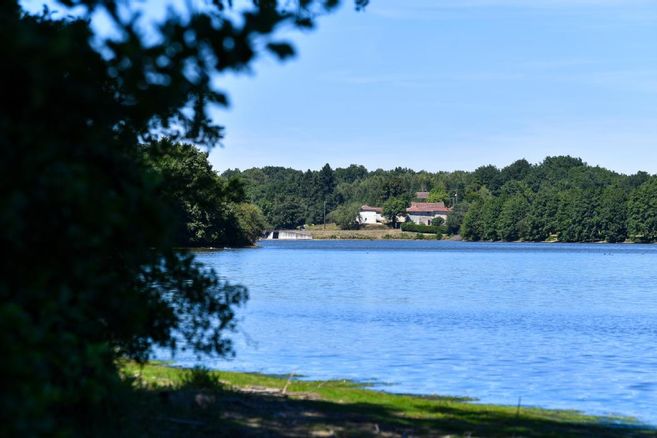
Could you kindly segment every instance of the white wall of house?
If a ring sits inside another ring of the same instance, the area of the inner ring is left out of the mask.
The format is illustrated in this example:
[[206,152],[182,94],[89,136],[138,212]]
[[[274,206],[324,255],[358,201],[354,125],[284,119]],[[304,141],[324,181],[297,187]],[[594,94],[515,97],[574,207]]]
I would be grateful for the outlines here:
[[431,225],[431,220],[437,217],[442,217],[446,222],[447,218],[447,214],[427,213],[409,213],[409,217],[411,221],[417,224],[426,225]]
[[358,221],[362,224],[375,224],[380,223],[384,220],[380,213],[373,211],[360,211]]

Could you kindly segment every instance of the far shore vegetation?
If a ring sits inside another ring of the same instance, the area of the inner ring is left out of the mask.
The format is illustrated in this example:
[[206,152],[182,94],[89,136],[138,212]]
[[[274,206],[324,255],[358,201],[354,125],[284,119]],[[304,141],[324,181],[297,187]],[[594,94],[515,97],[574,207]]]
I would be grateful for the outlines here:
[[556,410],[528,407],[519,403],[509,406],[480,404],[461,397],[433,395],[400,395],[369,389],[365,386],[345,380],[321,381],[300,380],[297,375],[279,376],[245,373],[174,368],[162,363],[137,364],[127,362],[120,367],[124,380],[135,388],[137,396],[131,400],[133,414],[124,419],[126,431],[138,424],[138,429],[156,437],[166,430],[166,436],[301,436],[386,436],[390,437],[431,436],[544,437],[653,437],[655,430],[626,417],[599,417],[568,410]]
[[[501,169],[491,165],[484,165],[473,171],[431,172],[401,168],[371,171],[360,165],[332,169],[328,163],[318,171],[304,171],[281,167],[268,167],[224,171],[224,178],[240,178],[245,187],[246,199],[260,208],[269,227],[285,229],[305,228],[315,230],[317,226],[331,221],[350,233],[334,233],[337,239],[343,236],[380,238],[387,233],[355,233],[361,226],[357,220],[359,208],[363,205],[381,207],[392,231],[397,227],[396,221],[419,192],[426,192],[428,202],[441,202],[451,209],[446,221],[436,230],[423,229],[405,230],[416,234],[459,235],[465,240],[481,241],[640,242],[653,242],[657,240],[657,177],[644,172],[627,175],[587,164],[580,159],[568,156],[554,156],[534,165],[522,158]],[[325,237],[325,233],[311,232],[315,238]]]

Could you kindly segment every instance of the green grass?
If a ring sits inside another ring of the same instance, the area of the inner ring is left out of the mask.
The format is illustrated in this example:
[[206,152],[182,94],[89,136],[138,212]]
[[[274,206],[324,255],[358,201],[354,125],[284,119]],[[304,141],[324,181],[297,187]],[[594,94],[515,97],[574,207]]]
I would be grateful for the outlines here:
[[371,389],[349,381],[301,381],[289,376],[272,376],[246,373],[195,371],[172,368],[163,363],[152,363],[142,367],[129,363],[122,366],[124,377],[132,381],[140,396],[138,427],[148,436],[214,436],[218,435],[275,436],[371,436],[379,433],[385,436],[423,436],[576,437],[657,437],[656,431],[635,423],[631,418],[589,416],[576,411],[478,404],[456,397],[396,395]]

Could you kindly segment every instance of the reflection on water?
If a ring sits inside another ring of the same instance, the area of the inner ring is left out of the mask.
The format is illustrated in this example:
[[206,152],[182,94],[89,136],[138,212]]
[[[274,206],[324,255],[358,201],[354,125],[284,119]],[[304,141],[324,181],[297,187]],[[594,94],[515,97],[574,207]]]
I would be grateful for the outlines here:
[[[251,300],[241,314],[241,333],[236,335],[237,357],[232,362],[207,360],[204,365],[225,369],[284,374],[294,372],[314,379],[341,378],[377,381],[388,391],[474,396],[485,402],[515,404],[520,396],[524,404],[579,409],[596,414],[623,413],[657,425],[657,246],[641,245],[523,244],[398,241],[282,241],[261,243],[259,248],[199,253],[199,258],[230,280],[249,286]],[[181,354],[175,357],[182,364],[193,364],[194,358]]]

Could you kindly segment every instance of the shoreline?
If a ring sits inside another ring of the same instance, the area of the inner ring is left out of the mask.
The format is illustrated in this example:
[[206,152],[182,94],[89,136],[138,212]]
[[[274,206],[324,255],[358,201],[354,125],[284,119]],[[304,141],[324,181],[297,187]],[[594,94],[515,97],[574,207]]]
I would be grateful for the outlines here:
[[[460,235],[446,236],[436,239],[434,234],[426,233],[404,232],[397,229],[391,229],[383,230],[379,229],[369,230],[343,230],[333,229],[327,230],[315,229],[300,230],[311,235],[312,239],[279,239],[285,241],[330,240],[358,241],[363,240],[405,241],[409,240],[426,241],[460,242],[469,243],[513,243],[536,244],[590,244],[613,245],[621,244],[624,245],[655,245],[657,242],[639,242],[628,240],[621,242],[593,241],[581,241],[573,242],[561,241],[554,239],[550,239],[542,241],[530,241],[524,240],[508,241],[496,240],[498,241],[486,240],[473,241],[462,239]],[[265,241],[278,240],[276,239],[259,239],[258,242]],[[285,231],[300,231],[298,230],[282,230]],[[424,237],[418,238],[419,234]]]
[[451,396],[398,394],[372,389],[366,385],[346,380],[299,380],[298,375],[276,376],[254,373],[200,370],[175,367],[166,362],[149,362],[142,367],[132,362],[119,364],[124,379],[129,379],[149,397],[150,408],[159,415],[174,418],[180,428],[180,436],[190,433],[190,427],[203,425],[206,431],[230,431],[238,434],[276,436],[367,436],[380,435],[393,437],[414,436],[448,436],[455,433],[461,436],[521,436],[532,437],[555,436],[644,437],[655,436],[656,428],[631,417],[619,415],[607,416],[591,415],[572,410],[490,404],[484,404],[468,398]]

